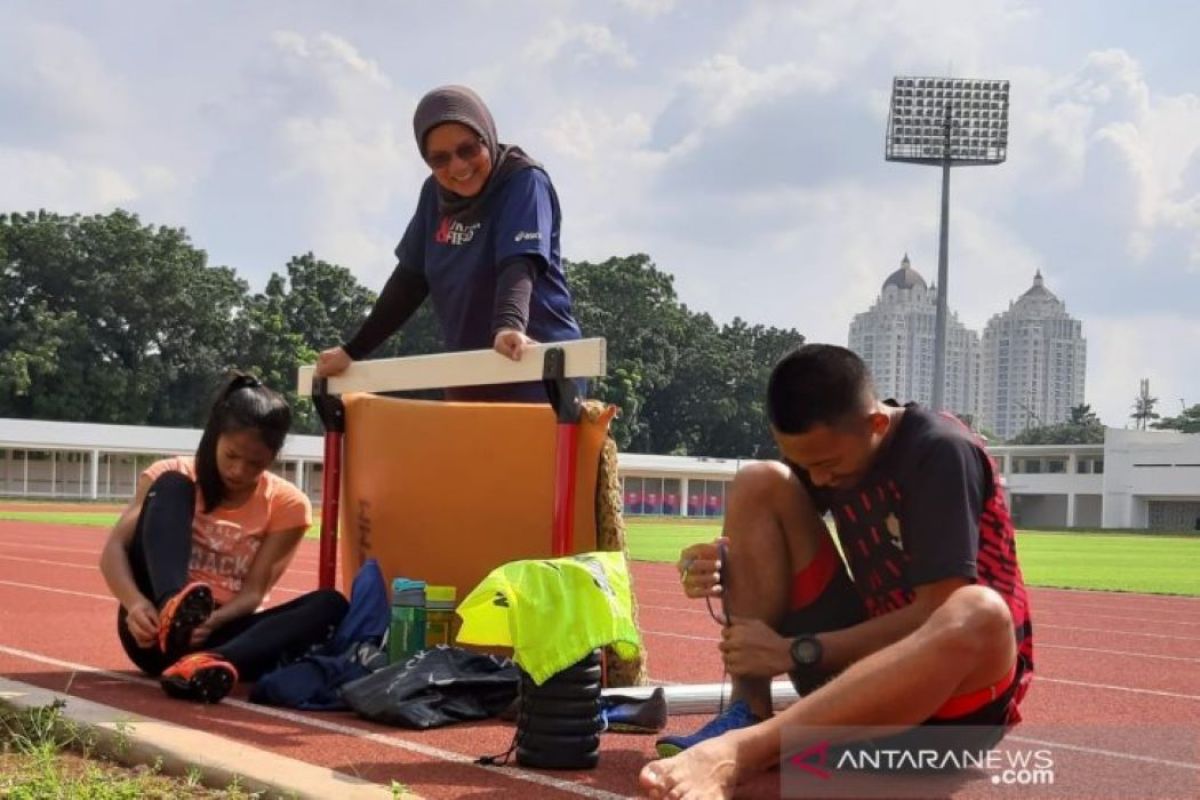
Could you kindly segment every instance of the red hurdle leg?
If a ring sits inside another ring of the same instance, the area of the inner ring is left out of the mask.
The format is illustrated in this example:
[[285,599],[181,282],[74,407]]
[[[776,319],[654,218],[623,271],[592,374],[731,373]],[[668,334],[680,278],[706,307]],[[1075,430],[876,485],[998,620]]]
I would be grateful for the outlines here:
[[324,462],[319,565],[319,588],[325,589],[334,588],[336,571],[340,498],[342,446],[343,433],[331,431],[324,435]]
[[556,439],[554,509],[552,544],[552,554],[556,557],[570,555],[573,551],[574,510],[577,467],[578,437],[579,423],[566,423],[560,422],[557,426]]

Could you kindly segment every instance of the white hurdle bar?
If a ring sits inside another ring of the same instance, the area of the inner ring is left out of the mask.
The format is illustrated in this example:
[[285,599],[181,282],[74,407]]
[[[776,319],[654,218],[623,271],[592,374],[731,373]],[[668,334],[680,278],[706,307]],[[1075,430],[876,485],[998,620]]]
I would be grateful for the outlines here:
[[[601,694],[606,697],[626,697],[642,700],[648,699],[656,689],[662,688],[667,701],[669,715],[696,714],[714,714],[718,712],[723,697],[727,707],[732,689],[730,684],[711,683],[632,687],[604,689]],[[788,681],[779,680],[771,683],[773,708],[779,712],[795,703],[799,697],[793,685]]]
[[[341,374],[327,379],[327,392],[336,395],[358,392],[388,392],[542,381],[544,374],[544,358],[548,349],[562,349],[565,359],[563,378],[591,378],[605,375],[607,367],[605,341],[602,337],[572,341],[531,345],[524,350],[521,360],[515,362],[493,350],[479,350],[433,355],[358,361],[354,362]],[[300,396],[311,396],[316,366],[306,365],[299,368],[297,390]]]

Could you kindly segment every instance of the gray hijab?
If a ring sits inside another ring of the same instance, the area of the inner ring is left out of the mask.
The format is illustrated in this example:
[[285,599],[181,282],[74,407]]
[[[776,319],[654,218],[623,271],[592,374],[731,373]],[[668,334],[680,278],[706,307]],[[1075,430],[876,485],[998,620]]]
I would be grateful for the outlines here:
[[450,122],[463,124],[477,133],[491,156],[492,170],[486,183],[479,193],[472,197],[465,197],[445,189],[436,183],[439,213],[465,223],[475,221],[491,193],[512,173],[529,168],[542,168],[540,164],[526,155],[519,147],[499,143],[492,115],[480,97],[468,87],[451,85],[437,88],[426,94],[419,103],[414,114],[414,132],[420,153],[425,157],[425,141],[429,132],[438,125]]

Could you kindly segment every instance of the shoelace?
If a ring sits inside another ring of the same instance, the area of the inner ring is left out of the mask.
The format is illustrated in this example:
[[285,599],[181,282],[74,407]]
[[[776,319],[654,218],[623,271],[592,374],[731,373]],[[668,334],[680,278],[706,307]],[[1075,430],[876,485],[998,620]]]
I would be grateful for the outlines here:
[[[728,593],[727,579],[728,575],[728,551],[724,542],[718,542],[718,559],[720,566],[718,573],[718,582],[722,589],[719,602],[720,602],[721,615],[717,615],[713,608],[711,596],[706,596],[706,605],[710,615],[718,624],[727,629],[731,624],[731,617],[729,612],[727,599]],[[724,704],[725,700],[726,685],[730,678],[727,668],[723,668],[723,672],[720,691],[718,716],[723,715],[725,710]]]
[[507,766],[519,743],[520,736],[524,723],[532,705],[530,697],[526,694],[523,680],[518,683],[518,715],[515,728],[508,749],[503,753],[478,757],[475,761],[475,765],[492,766]]

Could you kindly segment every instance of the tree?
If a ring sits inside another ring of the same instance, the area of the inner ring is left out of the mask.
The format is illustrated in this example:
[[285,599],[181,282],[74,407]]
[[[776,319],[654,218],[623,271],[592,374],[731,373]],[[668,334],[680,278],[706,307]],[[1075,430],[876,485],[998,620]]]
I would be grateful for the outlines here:
[[658,270],[645,253],[593,264],[582,262],[567,265],[577,315],[585,336],[603,336],[608,342],[609,375],[597,382],[591,394],[622,409],[613,427],[614,437],[623,450],[678,454],[693,453],[722,457],[762,457],[775,452],[764,414],[766,384],[771,368],[783,354],[805,340],[797,331],[754,325],[738,318],[721,327],[708,315],[692,312],[677,299],[672,276]]
[[1105,432],[1104,425],[1088,404],[1083,404],[1070,409],[1068,421],[1063,423],[1027,429],[1010,440],[1010,444],[1103,444]]
[[1149,395],[1149,379],[1142,379],[1140,385],[1140,390],[1133,405],[1134,413],[1130,415],[1135,421],[1135,427],[1139,430],[1146,430],[1148,424],[1153,420],[1159,419],[1160,415],[1154,411],[1154,407],[1158,403],[1158,399]]
[[205,253],[192,246],[184,230],[143,225],[135,215],[119,210],[105,216],[65,216],[44,212],[0,216],[0,273],[3,277],[0,322],[0,415],[134,424],[193,425],[203,420],[211,390],[228,363],[237,314],[245,302],[247,287],[230,269],[209,267]]
[[1153,423],[1152,428],[1163,430],[1174,430],[1186,433],[1200,433],[1200,403],[1183,410],[1179,416],[1163,418]]
[[281,277],[273,274],[264,292],[249,299],[243,312],[233,362],[260,378],[267,385],[282,393],[293,409],[293,428],[295,432],[313,434],[322,432],[312,402],[301,402],[296,391],[299,365],[315,362],[317,351],[305,341],[304,334],[295,330],[289,323],[286,307],[287,298]]
[[621,415],[613,426],[614,439],[623,450],[650,452],[653,444],[648,420],[644,416],[647,403],[652,395],[671,381],[678,361],[680,344],[686,340],[684,329],[688,316],[686,309],[678,303],[671,276],[658,270],[646,254],[636,254],[622,258],[612,258],[597,264],[579,262],[566,264],[567,279],[572,291],[575,314],[585,336],[606,338],[610,374],[594,382],[592,396],[621,407]]
[[1101,422],[1089,404],[1080,404],[1082,405],[1072,407],[1069,412],[1069,423],[1075,425],[1083,425],[1102,426]]
[[285,268],[286,275],[272,274],[264,291],[264,297],[278,301],[278,311],[289,331],[296,334],[310,350],[318,351],[344,343],[359,327],[376,300],[375,294],[361,285],[347,268],[318,259],[310,252],[290,259]]
[[707,315],[694,315],[689,328],[689,339],[681,349],[681,358],[672,382],[651,399],[655,452],[688,452],[719,457],[763,458],[773,456],[776,450],[766,419],[765,402],[767,384],[771,370],[783,355],[803,342],[805,338],[795,330],[753,325],[739,318],[718,329]]

